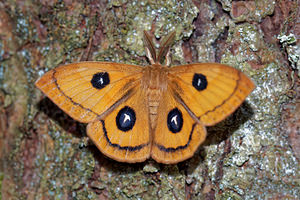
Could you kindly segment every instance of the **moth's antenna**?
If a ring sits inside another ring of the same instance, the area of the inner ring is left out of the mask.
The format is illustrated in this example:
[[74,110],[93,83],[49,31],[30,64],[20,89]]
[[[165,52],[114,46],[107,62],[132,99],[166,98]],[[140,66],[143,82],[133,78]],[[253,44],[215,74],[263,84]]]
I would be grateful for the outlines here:
[[151,64],[153,64],[157,63],[156,51],[153,43],[151,38],[149,34],[144,30],[144,42],[146,53],[147,58],[148,58]]
[[[175,35],[176,37],[176,32],[174,31],[170,33],[164,38],[166,38],[161,44],[160,49],[159,47],[159,52],[157,57],[157,61],[162,64],[164,61],[167,55],[168,57],[169,55],[169,50],[174,41]],[[171,59],[167,58],[166,62],[166,66],[168,64],[170,64],[170,60]]]

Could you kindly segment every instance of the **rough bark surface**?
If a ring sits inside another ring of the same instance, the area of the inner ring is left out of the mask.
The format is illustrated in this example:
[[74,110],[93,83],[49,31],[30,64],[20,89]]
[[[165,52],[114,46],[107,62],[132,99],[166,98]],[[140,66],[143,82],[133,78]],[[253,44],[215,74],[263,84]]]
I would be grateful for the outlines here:
[[[299,79],[300,31],[299,0],[267,0],[245,1],[219,0],[157,1],[117,0],[104,1],[94,0],[85,1],[55,0],[46,1],[17,0],[13,1],[0,1],[0,176],[0,200],[13,199],[300,199],[300,83]],[[227,119],[215,126],[208,128],[208,137],[206,141],[192,158],[176,165],[164,165],[156,163],[152,160],[137,164],[119,163],[107,158],[93,145],[86,141],[85,124],[80,124],[69,117],[34,87],[35,80],[47,71],[62,64],[87,60],[119,62],[133,64],[146,65],[142,36],[143,30],[149,30],[158,38],[176,29],[176,40],[172,50],[172,61],[173,65],[197,62],[221,62],[240,69],[255,81],[257,87],[240,108]]]

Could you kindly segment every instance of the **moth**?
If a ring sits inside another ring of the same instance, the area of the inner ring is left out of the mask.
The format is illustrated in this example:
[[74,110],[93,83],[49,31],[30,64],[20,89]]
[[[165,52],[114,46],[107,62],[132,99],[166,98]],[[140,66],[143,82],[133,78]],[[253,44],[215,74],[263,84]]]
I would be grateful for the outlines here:
[[211,126],[221,121],[235,111],[255,87],[254,83],[242,72],[232,67],[216,63],[199,63],[170,67],[170,61],[169,57],[170,47],[175,36],[173,31],[162,43],[157,52],[149,34],[144,30],[144,39],[146,54],[151,64],[143,67],[134,65],[106,62],[83,62],[68,64],[52,69],[36,81],[35,85],[59,107],[75,120],[84,123],[88,123],[87,134],[100,151],[107,156],[117,161],[131,163],[142,162],[151,157],[159,163],[171,164],[180,162],[192,157],[197,148],[206,138],[206,126]]

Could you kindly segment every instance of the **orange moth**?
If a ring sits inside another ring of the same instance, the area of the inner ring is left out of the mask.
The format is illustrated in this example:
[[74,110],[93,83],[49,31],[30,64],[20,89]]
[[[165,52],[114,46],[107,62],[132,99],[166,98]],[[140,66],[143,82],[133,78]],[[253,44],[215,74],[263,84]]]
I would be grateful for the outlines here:
[[206,137],[206,126],[211,126],[221,121],[235,111],[256,86],[245,74],[234,68],[226,65],[215,63],[199,63],[170,67],[169,51],[171,43],[175,36],[175,32],[171,33],[164,41],[157,52],[151,38],[145,30],[144,33],[146,54],[151,64],[145,67],[140,66],[108,62],[81,62],[64,65],[51,70],[36,81],[35,85],[57,105],[74,119],[87,124],[87,134],[102,153],[115,160],[128,163],[142,162],[150,157],[160,163],[171,164],[185,160],[191,157]]

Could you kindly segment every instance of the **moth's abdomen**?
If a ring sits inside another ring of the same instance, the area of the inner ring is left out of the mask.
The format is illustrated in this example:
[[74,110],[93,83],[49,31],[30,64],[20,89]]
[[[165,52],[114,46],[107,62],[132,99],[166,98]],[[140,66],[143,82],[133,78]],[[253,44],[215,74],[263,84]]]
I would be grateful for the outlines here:
[[150,121],[151,129],[154,130],[156,126],[157,117],[157,113],[160,102],[161,96],[161,91],[159,90],[149,89],[148,92],[148,101],[149,117]]

